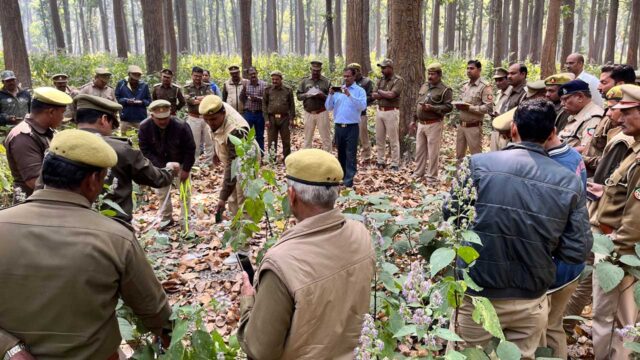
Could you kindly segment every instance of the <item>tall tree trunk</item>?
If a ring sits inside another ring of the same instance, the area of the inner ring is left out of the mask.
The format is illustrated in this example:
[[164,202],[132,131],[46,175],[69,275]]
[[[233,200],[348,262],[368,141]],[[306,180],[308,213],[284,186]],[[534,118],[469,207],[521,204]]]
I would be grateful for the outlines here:
[[508,59],[509,45],[510,11],[509,5],[510,1],[506,0],[503,0],[502,19],[502,30],[503,28],[502,37],[502,59]]
[[[216,31],[216,24],[220,24],[220,15],[221,1],[217,0],[215,2],[215,20],[216,21],[211,24],[211,31],[215,32],[216,41],[217,45],[217,52],[218,54],[222,54],[222,46],[220,34],[220,31]],[[227,55],[228,53],[228,44],[227,46]]]
[[400,104],[400,129],[401,149],[403,154],[408,147],[408,142],[404,141],[405,137],[408,133],[409,124],[412,119],[419,88],[425,80],[424,51],[420,18],[421,0],[405,0],[401,1],[392,1],[388,2],[389,11],[388,48],[389,57],[393,59],[396,73],[404,79],[405,85]]
[[176,16],[178,31],[178,46],[179,52],[184,54],[189,52],[189,29],[187,15],[187,7],[186,0],[176,0]]
[[47,11],[44,4],[44,0],[39,0],[39,15],[43,25],[44,33],[47,45],[47,51],[53,51],[53,42],[51,38],[49,30],[50,28],[49,20],[50,16]]
[[595,63],[602,63],[602,56],[604,47],[604,43],[606,30],[606,16],[607,0],[600,0],[598,3],[597,17],[596,19],[595,58]]
[[272,53],[277,53],[278,51],[277,33],[276,0],[267,0],[266,5],[266,25],[267,47],[267,52],[271,54]]
[[311,54],[312,52],[312,48],[311,43],[312,45],[311,32],[311,27],[313,22],[311,16],[311,7],[310,0],[306,0],[306,2],[304,6],[304,10],[306,19],[305,25],[305,35],[307,40],[305,43],[305,53],[307,54]]
[[456,5],[457,5],[455,1],[451,1],[447,3],[446,10],[445,34],[444,45],[444,52],[451,54],[454,52],[455,42],[456,12]]
[[490,0],[490,3],[488,15],[488,21],[489,25],[488,34],[486,54],[487,58],[493,58],[494,42],[495,25],[496,21],[495,14],[496,0]]
[[520,0],[512,0],[512,18],[510,26],[510,33],[509,56],[509,62],[515,62],[519,60],[518,51],[519,18],[520,6]]
[[170,62],[169,68],[175,73],[177,73],[178,61],[178,55],[176,35],[174,20],[173,4],[173,0],[164,0],[165,14],[166,17],[165,22],[168,24],[165,35],[168,39],[169,44]]
[[58,3],[57,5],[57,0],[49,0],[49,4],[51,16],[52,23],[54,31],[56,46],[56,52],[65,52],[65,41],[61,22],[59,14]]
[[87,29],[87,24],[85,20],[85,0],[78,0],[78,11],[80,18],[80,24],[82,39],[82,53],[85,54],[90,51],[90,46],[88,34]]
[[440,0],[433,0],[433,5],[431,31],[431,37],[430,41],[431,53],[432,56],[437,57],[439,53],[439,39],[440,17]]
[[549,4],[546,29],[542,50],[541,63],[541,74],[542,78],[545,78],[556,73],[556,53],[560,21],[560,16],[561,0],[550,0]]
[[375,43],[376,55],[380,58],[382,53],[381,44],[381,12],[382,14],[381,7],[381,0],[377,0],[376,5],[375,29]]
[[126,30],[126,25],[124,13],[124,8],[122,0],[113,0],[113,13],[116,36],[117,57],[125,59],[128,57],[127,51],[126,36],[125,28]]
[[530,35],[528,31],[529,27],[530,20],[529,16],[530,0],[523,0],[522,7],[519,36],[520,34],[519,45],[519,59],[526,60],[528,53],[528,44],[530,37]]
[[286,11],[286,1],[284,0],[279,0],[280,2],[280,6],[278,14],[278,35],[277,33],[278,39],[278,45],[279,43],[278,52],[283,54],[285,47],[283,40],[284,20],[284,15]]
[[503,9],[502,4],[502,0],[495,0],[494,11],[493,16],[495,20],[495,24],[494,35],[495,33],[494,41],[493,60],[494,66],[499,66],[504,58],[502,52],[504,48],[503,42],[504,38],[503,31],[504,33],[502,19],[503,21],[502,13]]
[[371,70],[370,47],[370,28],[369,24],[370,16],[370,1],[366,0],[363,4],[363,11],[361,15],[363,23],[363,28],[365,32],[363,34],[363,51],[361,67],[362,67],[363,74],[368,74]]
[[65,44],[68,51],[67,52],[71,54],[73,53],[72,35],[71,30],[71,18],[70,13],[69,0],[62,0],[62,4],[64,13],[65,28],[66,42]]
[[369,15],[365,13],[366,0],[351,0],[346,3],[347,6],[346,11],[347,18],[346,19],[347,30],[345,63],[351,63],[355,62],[361,65],[363,74],[368,74],[371,67],[367,49],[368,39],[368,28],[365,27],[364,17]]
[[609,7],[608,21],[606,35],[606,45],[604,61],[606,63],[608,62],[613,63],[614,61],[615,48],[616,38],[616,31],[618,14],[619,2],[618,0],[611,0]]
[[[584,12],[585,2],[588,0],[577,0],[580,2],[576,8],[576,15],[578,19],[576,30],[576,34],[574,48],[574,52],[582,52],[582,41],[584,37],[584,23],[585,19]],[[563,61],[567,58],[563,59]]]
[[147,72],[149,74],[159,73],[163,67],[163,47],[157,44],[163,44],[164,39],[161,32],[158,31],[158,25],[163,24],[162,9],[155,0],[141,0],[142,10],[143,29],[145,42],[145,53]]
[[[626,63],[630,65],[635,68],[638,68],[638,55],[640,35],[640,0],[632,0],[631,16],[629,30],[628,34],[629,40],[629,46],[627,52],[627,56]],[[7,48],[5,45],[5,49]]]
[[140,47],[139,34],[138,27],[139,15],[140,14],[136,15],[135,7],[135,3],[134,0],[130,0],[131,16],[133,31],[132,38],[133,36],[134,40],[135,53],[138,54],[140,53]]
[[306,51],[305,42],[306,37],[305,30],[305,24],[304,7],[303,0],[296,0],[296,52],[300,55],[305,55]]
[[535,0],[535,4],[534,8],[533,17],[531,25],[529,32],[531,35],[530,53],[530,57],[532,62],[537,63],[540,61],[541,52],[542,36],[542,30],[544,11],[544,6],[545,0]]
[[[236,16],[231,16],[233,23],[235,31],[231,32],[235,41],[236,47],[236,53],[241,53],[241,41],[240,30],[241,26],[240,23],[240,19]],[[237,14],[239,10],[239,0],[231,0],[231,14]]]
[[561,14],[562,12],[562,22],[563,26],[562,45],[561,55],[560,57],[561,61],[565,61],[568,56],[572,53],[574,32],[574,20],[575,4],[575,0],[563,0]]
[[[229,55],[231,51],[231,47],[230,42],[231,36],[228,34],[232,33],[235,37],[236,32],[234,31],[230,31],[227,21],[227,16],[226,14],[227,12],[225,4],[225,0],[220,0],[220,6],[221,6],[220,10],[222,14],[223,21],[223,25],[225,29],[224,32],[225,36],[226,54]],[[234,40],[233,43],[235,44],[238,42]],[[235,51],[237,54],[237,45],[236,46],[236,51]],[[231,2],[233,6],[233,0]],[[234,23],[235,25],[235,20]]]
[[343,57],[342,23],[342,19],[343,13],[342,8],[342,0],[335,0],[335,24],[334,39],[336,54],[336,56]]
[[481,52],[483,35],[482,27],[484,8],[484,2],[481,0],[476,0],[476,5],[478,8],[478,19],[475,30],[475,34],[476,38],[475,41],[474,56],[479,56]]
[[588,57],[587,61],[590,62],[594,61],[596,56],[596,33],[595,35],[596,27],[596,20],[597,16],[598,0],[592,0],[591,3],[589,22],[588,41],[589,50],[588,51]]
[[332,0],[325,0],[326,4],[325,3],[326,11],[326,23],[328,44],[328,48],[329,66],[332,74],[335,69],[335,46],[334,42],[335,42],[333,26]]
[[18,82],[22,88],[32,88],[30,65],[24,35],[23,27],[21,19],[21,13],[18,0],[5,0],[3,3],[3,16],[0,16],[0,29],[3,34],[13,34],[10,36],[2,36],[2,40],[4,52],[4,68],[14,70]]
[[[622,44],[621,51],[619,54],[619,59],[618,63],[622,63],[623,61],[623,57],[626,51],[627,41],[628,36],[623,36],[622,39],[623,40]],[[631,4],[628,4],[627,10],[626,13],[626,19],[624,24],[622,28],[627,30],[628,31],[631,15]]]
[[104,0],[98,0],[98,7],[101,19],[101,26],[103,41],[103,46],[106,53],[110,52],[109,31],[108,23],[109,23],[108,15],[105,6]]
[[251,0],[240,0],[240,12],[241,28],[240,32],[241,38],[241,44],[242,62],[243,72],[246,76],[247,69],[252,66],[252,52],[251,29],[251,16],[250,18],[252,2]]

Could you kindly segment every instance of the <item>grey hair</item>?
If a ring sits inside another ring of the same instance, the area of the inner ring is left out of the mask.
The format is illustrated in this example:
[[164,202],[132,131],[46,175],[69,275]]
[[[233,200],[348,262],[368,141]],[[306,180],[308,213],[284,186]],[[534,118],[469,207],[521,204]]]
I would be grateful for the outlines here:
[[339,186],[320,186],[304,184],[287,178],[288,185],[294,189],[301,201],[307,204],[319,206],[327,208],[333,208],[336,200],[339,195]]

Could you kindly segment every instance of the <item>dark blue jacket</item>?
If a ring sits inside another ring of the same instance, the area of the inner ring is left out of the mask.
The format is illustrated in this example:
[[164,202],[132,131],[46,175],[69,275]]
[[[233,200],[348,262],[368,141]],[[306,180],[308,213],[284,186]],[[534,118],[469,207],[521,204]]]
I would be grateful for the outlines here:
[[[135,93],[132,90],[129,86],[126,78],[118,82],[115,89],[115,96],[117,100],[123,107],[121,114],[121,120],[127,122],[138,123],[147,118],[147,106],[152,102],[151,97],[147,83],[143,81],[140,81]],[[141,100],[143,103],[133,104],[128,103],[128,100]]]
[[[554,281],[556,268],[553,258],[572,264],[583,263],[591,249],[593,240],[588,220],[585,191],[580,179],[571,171],[551,159],[540,145],[526,142],[507,146],[503,151],[473,155],[470,161],[471,176],[478,193],[475,205],[477,215],[472,229],[480,236],[483,245],[470,244],[479,252],[480,256],[469,270],[470,277],[484,290],[478,292],[467,290],[472,294],[494,299],[532,299],[542,296]],[[453,199],[450,206],[444,209],[446,217],[457,200]]]

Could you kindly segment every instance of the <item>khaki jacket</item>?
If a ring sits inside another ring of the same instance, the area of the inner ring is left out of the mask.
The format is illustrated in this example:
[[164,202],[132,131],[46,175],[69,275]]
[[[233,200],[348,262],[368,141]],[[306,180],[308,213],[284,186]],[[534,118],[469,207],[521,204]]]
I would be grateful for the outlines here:
[[492,86],[485,80],[479,77],[475,82],[467,81],[463,84],[460,96],[462,101],[471,104],[471,105],[467,111],[460,111],[460,122],[472,122],[483,121],[484,115],[493,113],[493,101]]
[[569,116],[568,122],[562,131],[559,132],[559,137],[573,147],[580,146],[586,146],[595,132],[595,129],[603,116],[603,109],[598,106],[594,103],[590,102],[576,115]]
[[[371,283],[375,269],[375,257],[369,233],[362,223],[345,219],[338,208],[304,220],[288,231],[284,233],[280,241],[269,250],[257,272],[256,289],[260,293],[260,278],[266,271],[272,271],[284,283],[293,302],[293,312],[281,359],[353,359],[353,349],[357,346],[364,314],[369,311]],[[260,335],[248,333],[245,341],[249,344]]]
[[[64,190],[44,189],[37,191],[23,204],[0,211],[0,285],[0,327],[9,334],[23,341],[29,348],[34,357],[40,360],[65,359],[71,360],[106,359],[117,351],[121,341],[115,310],[119,298],[123,299],[148,329],[158,331],[168,323],[171,312],[164,292],[132,231],[117,222],[90,209],[91,205],[84,196]],[[0,333],[0,349],[5,349],[7,337]]]
[[591,224],[596,227],[604,225],[614,228],[613,237],[616,250],[619,254],[633,254],[635,245],[640,241],[640,199],[640,137],[636,137],[634,143],[629,150],[626,157],[612,174],[605,182],[605,188],[603,196],[598,202],[597,208],[591,218]]
[[96,96],[105,98],[112,101],[116,102],[116,100],[114,88],[108,85],[101,89],[93,85],[93,82],[89,82],[91,83],[86,84],[80,88],[78,94],[84,94]]
[[[454,109],[451,103],[453,94],[451,88],[442,82],[440,82],[434,86],[427,82],[423,84],[419,90],[416,106],[415,118],[419,120],[440,120],[444,118],[445,114],[449,113]],[[428,111],[423,111],[421,103],[432,105],[432,110]]]
[[236,110],[240,113],[243,113],[244,109],[244,103],[242,100],[241,95],[246,86],[249,81],[242,79],[236,84],[230,79],[229,79],[223,83],[223,101],[232,106]]

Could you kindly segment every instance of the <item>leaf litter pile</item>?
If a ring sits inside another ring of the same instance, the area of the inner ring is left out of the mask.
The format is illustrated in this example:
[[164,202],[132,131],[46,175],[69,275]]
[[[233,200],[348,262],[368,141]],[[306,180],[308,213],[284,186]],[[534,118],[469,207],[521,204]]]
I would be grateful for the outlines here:
[[[141,188],[142,197],[134,215],[134,227],[151,263],[165,290],[172,306],[201,305],[206,308],[205,318],[208,331],[215,329],[226,338],[237,331],[240,315],[240,270],[238,265],[224,265],[224,260],[232,253],[232,249],[223,245],[222,237],[229,219],[228,211],[222,223],[215,224],[215,209],[224,171],[221,166],[196,165],[192,171],[191,186],[191,212],[189,218],[189,233],[184,237],[180,225],[158,232],[158,211],[161,202],[149,188]],[[373,162],[369,164],[364,163],[362,158],[358,157],[358,171],[355,178],[355,191],[358,195],[383,194],[389,196],[396,207],[413,208],[422,202],[424,195],[449,191],[450,183],[442,181],[437,185],[425,185],[413,176],[415,164],[405,160],[399,171],[378,170],[375,165],[375,148],[372,148]],[[569,357],[573,359],[593,359],[591,336],[591,307],[587,306],[582,316],[587,320],[585,324],[576,325],[572,335],[568,337]],[[444,179],[445,169],[455,164],[455,129],[447,125],[443,132],[443,139],[440,154],[440,177]],[[267,225],[264,221],[259,224],[261,231],[250,241],[252,262],[256,268],[256,256],[266,238]],[[301,127],[293,127],[291,133],[291,150],[295,151],[303,148],[304,133]],[[181,220],[178,190],[171,189],[174,220]],[[281,155],[273,169],[279,181],[283,181],[285,173]],[[295,225],[295,219],[291,218],[287,224],[280,222],[271,225],[281,230]],[[412,259],[408,256],[397,260],[400,269],[407,269]],[[483,149],[488,152],[487,132],[485,127]],[[313,146],[319,149],[321,142],[316,133]],[[411,354],[410,349],[397,349],[407,356]],[[387,145],[387,163],[389,158],[389,150]],[[370,134],[371,141],[376,138]]]

